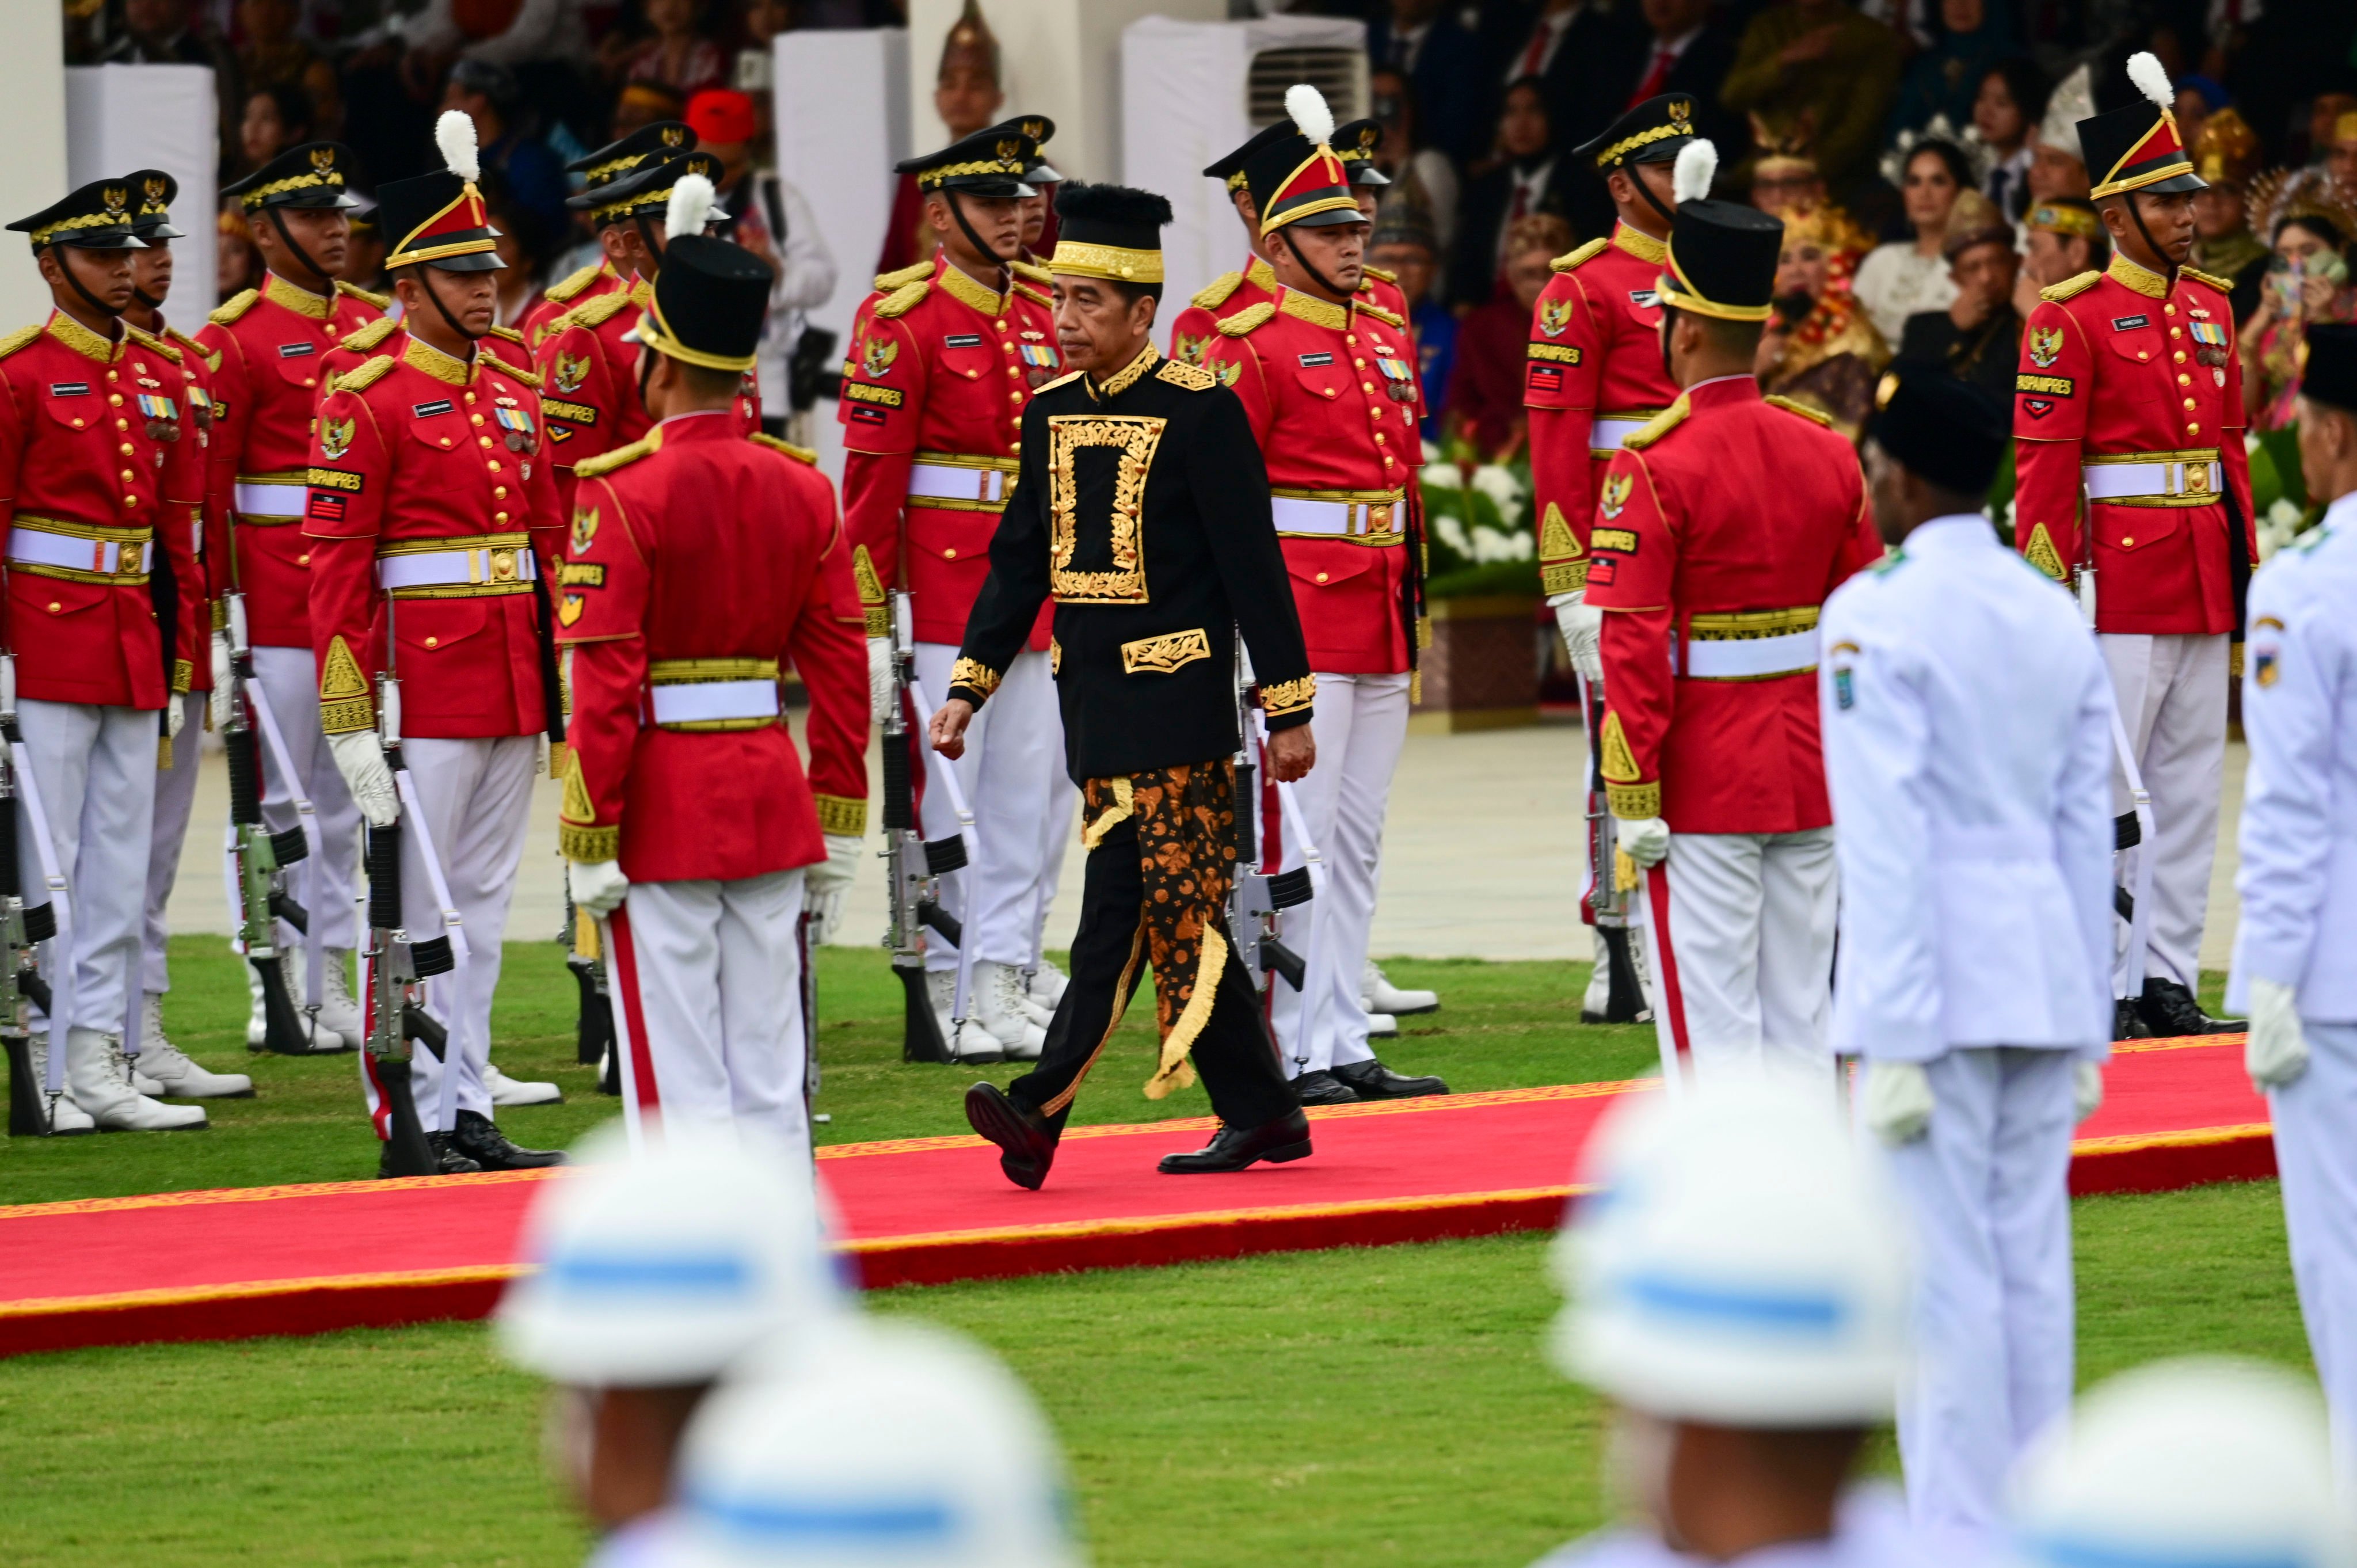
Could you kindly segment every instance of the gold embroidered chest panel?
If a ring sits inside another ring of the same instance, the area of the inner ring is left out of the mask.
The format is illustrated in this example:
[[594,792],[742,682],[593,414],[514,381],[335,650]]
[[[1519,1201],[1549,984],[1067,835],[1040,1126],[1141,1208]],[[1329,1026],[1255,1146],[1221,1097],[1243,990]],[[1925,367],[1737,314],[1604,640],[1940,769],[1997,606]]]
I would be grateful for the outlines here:
[[1110,414],[1054,415],[1048,420],[1052,593],[1060,603],[1145,604],[1148,602],[1143,536],[1143,498],[1147,478],[1168,422],[1163,417]]

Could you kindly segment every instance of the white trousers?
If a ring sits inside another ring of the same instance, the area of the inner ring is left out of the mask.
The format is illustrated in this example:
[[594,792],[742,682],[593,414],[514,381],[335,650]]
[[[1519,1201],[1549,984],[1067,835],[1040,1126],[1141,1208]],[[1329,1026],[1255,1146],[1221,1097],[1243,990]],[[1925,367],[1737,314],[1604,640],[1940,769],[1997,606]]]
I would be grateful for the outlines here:
[[[958,827],[949,790],[937,782],[940,769],[952,765],[975,820],[968,868],[942,879],[942,903],[962,924],[976,961],[1028,967],[1036,961],[1039,935],[1069,841],[1077,792],[1067,778],[1060,714],[1048,653],[1020,652],[969,728],[964,756],[954,765],[925,746],[923,756],[929,777],[920,813],[923,835],[931,842],[952,835]],[[921,641],[914,646],[918,673],[931,704],[944,702],[957,648]],[[928,942],[928,968],[955,969],[958,950],[945,941]]]
[[[1286,945],[1314,961],[1298,993],[1280,978],[1272,984],[1271,1019],[1288,1076],[1372,1059],[1361,984],[1379,886],[1383,833],[1389,793],[1405,737],[1409,713],[1410,675],[1318,673],[1311,728],[1318,757],[1312,770],[1293,787],[1293,795],[1326,868],[1325,887],[1312,901],[1280,917]],[[1286,869],[1300,864],[1288,842]]]
[[1919,1366],[1900,1403],[1898,1433],[1911,1514],[1919,1529],[1992,1536],[2001,1524],[2005,1477],[2024,1444],[2071,1402],[2073,1367],[2073,1295],[2067,1176],[2075,1112],[2074,1057],[2066,1049],[1956,1048],[1925,1065],[1935,1101],[1928,1133],[1890,1154],[1897,1184],[1914,1218],[1919,1265],[1915,1315]]
[[167,906],[172,891],[191,817],[201,751],[201,734],[209,694],[190,692],[178,699],[185,704],[185,721],[180,738],[174,743],[172,768],[157,770],[142,935],[141,989],[154,993],[168,991]]
[[[290,793],[266,737],[256,737],[263,768],[264,824],[274,832],[283,832],[299,824],[290,794],[298,792],[312,803],[321,844],[289,875],[290,889],[307,911],[311,938],[332,949],[350,950],[358,946],[357,897],[361,819],[328,746],[320,726],[315,658],[308,648],[257,647],[253,650],[254,671],[280,730],[300,789]],[[282,926],[282,938],[298,946],[307,939]]]
[[1837,913],[1837,874],[1832,827],[1781,834],[1673,833],[1664,867],[1670,903],[1666,943],[1648,903],[1652,948],[1665,947],[1655,979],[1697,1075],[1723,1069],[1801,1071],[1830,1080],[1834,1064],[1828,1047],[1832,968]]
[[[23,699],[18,703],[20,732],[48,820],[51,851],[69,894],[71,952],[61,952],[58,938],[43,944],[40,967],[57,992],[70,962],[72,984],[63,1026],[121,1034],[130,1027],[140,951],[141,911],[154,819],[160,714],[134,708]],[[18,804],[19,876],[27,906],[48,902],[30,811],[20,790]]]
[[2299,1079],[2269,1093],[2275,1144],[2295,1280],[2314,1362],[2332,1418],[2337,1459],[2343,1479],[2357,1483],[2357,1142],[2350,1134],[2357,1125],[2357,1024],[2302,1021],[2311,1059]]
[[805,1163],[811,1158],[811,1131],[806,1101],[808,1047],[802,1004],[803,954],[798,929],[803,908],[804,872],[799,868],[746,879],[634,883],[610,923],[615,1003],[624,1013],[630,1049],[628,1112],[671,1137],[734,1137],[777,1149]]
[[[2227,636],[2104,634],[2098,639],[2151,805],[2155,832],[2147,972],[2198,990],[2200,952],[2216,843],[2227,723],[2229,650]],[[2115,762],[2112,806],[2116,816],[2131,808],[2126,779]]]

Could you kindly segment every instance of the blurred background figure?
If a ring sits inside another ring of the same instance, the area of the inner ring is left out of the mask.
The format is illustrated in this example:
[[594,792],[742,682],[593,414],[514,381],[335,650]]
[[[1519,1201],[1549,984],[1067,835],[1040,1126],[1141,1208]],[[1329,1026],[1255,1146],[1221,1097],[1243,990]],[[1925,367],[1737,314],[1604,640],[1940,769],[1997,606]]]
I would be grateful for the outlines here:
[[1897,342],[1910,314],[1944,309],[1955,297],[1944,248],[1949,218],[1961,193],[1976,186],[1967,153],[1953,141],[1926,135],[1884,163],[1886,171],[1896,175],[1907,223],[1913,231],[1913,238],[1876,246],[1859,263],[1853,290],[1875,328],[1887,341]]
[[2341,199],[2338,188],[2319,170],[2304,170],[2262,177],[2253,187],[2249,204],[2256,225],[2273,251],[2258,301],[2238,341],[2244,359],[2244,396],[2256,430],[2287,429],[2296,422],[2305,329],[2310,325],[2346,322],[2357,317],[2357,292],[2351,280],[2351,243],[2357,231],[2357,205]]
[[2231,284],[2230,297],[2237,325],[2246,322],[2259,303],[2270,251],[2253,230],[2248,212],[2248,192],[2259,166],[2260,145],[2256,134],[2231,106],[2211,115],[2189,147],[2198,175],[2206,182],[2206,188],[2193,193],[2196,236],[2190,264]]
[[1436,258],[1447,255],[1455,231],[1460,186],[1456,166],[1445,153],[1425,144],[1413,91],[1405,73],[1390,68],[1378,68],[1370,74],[1371,114],[1383,128],[1374,156],[1374,166],[1424,207],[1437,241]]
[[501,64],[466,58],[453,66],[442,96],[441,108],[465,113],[476,125],[481,166],[486,175],[496,176],[508,189],[510,213],[528,217],[534,229],[527,246],[536,255],[544,252],[565,224],[565,200],[570,190],[561,158],[533,131],[515,75]]
[[1970,124],[1987,156],[1988,165],[1982,180],[1982,192],[1999,207],[2008,220],[2018,221],[2029,201],[2029,172],[2033,156],[2030,135],[2044,112],[2050,85],[2032,59],[2017,54],[1996,62],[1984,72],[1971,109]]
[[[1498,118],[1495,165],[1468,186],[1464,198],[1456,263],[1450,277],[1449,300],[1459,315],[1485,303],[1512,297],[1507,274],[1510,232],[1523,220],[1545,213],[1565,218],[1569,211],[1570,159],[1557,156],[1557,143],[1542,84],[1535,77],[1519,81],[1508,89]],[[1527,306],[1522,331],[1527,336]]]
[[2059,197],[2039,200],[2029,209],[2023,221],[2023,260],[2016,284],[2014,308],[2025,320],[2040,301],[2040,291],[2090,271],[2101,271],[2109,263],[2109,240],[2092,202],[2083,197]]
[[1921,129],[1937,118],[1957,126],[1972,122],[1986,76],[2016,48],[2009,0],[1939,0],[1929,7],[1935,23],[1933,42],[1908,62],[1889,123],[1892,131]]
[[1852,294],[1848,275],[1862,248],[1860,237],[1837,208],[1783,213],[1785,232],[1774,285],[1773,311],[1761,339],[1755,371],[1766,393],[1783,396],[1825,413],[1844,435],[1855,441],[1872,410],[1873,389],[1891,350]]
[[247,97],[238,129],[241,174],[259,167],[292,147],[314,139],[315,117],[310,95],[295,82],[284,81],[254,89]]
[[2015,308],[2014,295],[2019,266],[2014,231],[1989,199],[1969,188],[1960,195],[1952,209],[1942,246],[1953,297],[1947,306],[1908,316],[1899,341],[1898,360],[1939,367],[1958,378],[1975,383],[2003,402],[2013,394],[2024,318]]
[[1366,42],[1371,65],[1404,74],[1412,88],[1425,137],[1462,167],[1483,156],[1496,101],[1479,38],[1465,25],[1466,7],[1445,5],[1442,0],[1393,0],[1372,7]]
[[2061,198],[2088,199],[2092,187],[2083,157],[2077,125],[2079,120],[2093,117],[2095,107],[2090,70],[2083,64],[2064,78],[2050,95],[2032,143],[2032,154],[2028,176],[2029,194],[2034,202]]
[[1559,215],[1548,213],[1525,216],[1512,223],[1504,238],[1506,294],[1466,312],[1454,340],[1451,367],[1442,401],[1446,434],[1469,441],[1483,462],[1509,462],[1526,445],[1527,419],[1523,405],[1524,367],[1533,311],[1552,275],[1551,260],[1572,248],[1571,226]]
[[1849,200],[1853,188],[1871,176],[1900,74],[1900,44],[1893,29],[1854,10],[1845,0],[1775,0],[1751,18],[1719,96],[1727,110],[1754,114],[1807,132],[1827,187],[1835,199]]
[[[966,0],[963,11],[945,38],[936,74],[933,107],[947,130],[945,144],[957,142],[994,124],[1004,103],[998,43],[974,0]],[[924,201],[913,174],[899,174],[894,201],[876,269],[879,274],[932,259],[940,240],[924,220]]]
[[1425,440],[1438,440],[1440,416],[1452,371],[1458,320],[1435,296],[1442,246],[1427,210],[1409,193],[1394,188],[1379,204],[1368,243],[1367,261],[1397,274],[1398,285],[1410,306],[1408,324],[1418,353],[1418,372],[1426,409],[1419,430]]

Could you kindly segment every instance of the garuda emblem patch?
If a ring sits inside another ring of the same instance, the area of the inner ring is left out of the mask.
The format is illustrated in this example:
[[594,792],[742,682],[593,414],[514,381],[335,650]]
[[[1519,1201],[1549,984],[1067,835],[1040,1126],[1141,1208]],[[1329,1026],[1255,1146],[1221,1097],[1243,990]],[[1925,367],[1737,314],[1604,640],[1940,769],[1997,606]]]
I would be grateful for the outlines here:
[[1633,477],[1627,474],[1607,475],[1599,489],[1599,509],[1605,517],[1616,520],[1626,506],[1633,488]]
[[339,460],[348,451],[355,434],[356,423],[354,419],[348,418],[341,420],[328,420],[322,423],[320,434],[322,455],[331,462]]
[[883,339],[865,338],[860,344],[861,371],[869,378],[879,378],[888,373],[897,359],[899,349],[899,340],[887,338]]
[[556,391],[566,393],[577,391],[585,380],[589,367],[587,354],[568,355],[558,354],[552,368],[552,379]]
[[1542,333],[1550,338],[1558,336],[1567,328],[1573,311],[1573,301],[1567,298],[1558,299],[1541,299],[1537,311],[1537,322]]
[[2063,334],[2059,328],[2031,328],[2027,335],[2028,349],[2033,363],[2041,369],[2050,367],[2059,357],[2063,342]]

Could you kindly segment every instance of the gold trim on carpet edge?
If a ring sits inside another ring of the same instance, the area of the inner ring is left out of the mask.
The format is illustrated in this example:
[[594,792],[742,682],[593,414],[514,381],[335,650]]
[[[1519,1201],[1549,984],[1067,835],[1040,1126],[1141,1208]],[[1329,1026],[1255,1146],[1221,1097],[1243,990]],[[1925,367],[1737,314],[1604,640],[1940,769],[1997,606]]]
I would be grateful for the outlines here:
[[362,1194],[402,1193],[430,1187],[436,1190],[544,1179],[565,1174],[565,1167],[517,1171],[308,1184],[289,1184],[245,1188],[213,1188],[0,1207],[0,1219],[37,1218],[143,1208],[250,1202],[277,1199]]
[[438,1271],[421,1271],[235,1283],[210,1286],[174,1287],[75,1297],[33,1298],[0,1304],[0,1320],[59,1313],[123,1310],[145,1306],[187,1305],[217,1300],[251,1299],[317,1290],[349,1290],[503,1282],[530,1271],[530,1265],[511,1263]]

